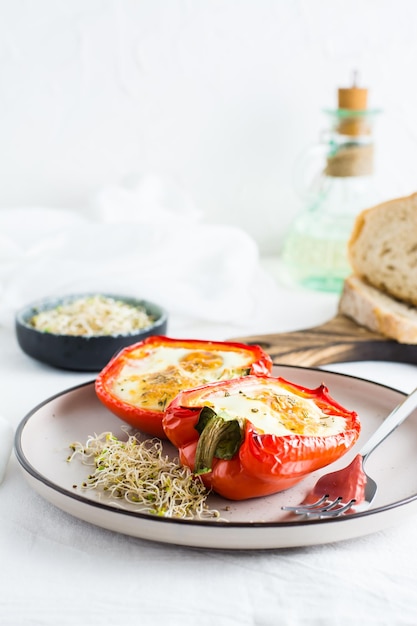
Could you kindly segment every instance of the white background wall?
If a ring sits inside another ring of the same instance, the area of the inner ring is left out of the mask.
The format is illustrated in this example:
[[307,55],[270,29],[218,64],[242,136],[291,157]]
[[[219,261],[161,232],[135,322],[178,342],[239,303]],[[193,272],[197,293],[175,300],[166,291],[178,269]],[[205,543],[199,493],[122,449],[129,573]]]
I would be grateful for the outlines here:
[[370,105],[384,109],[376,125],[377,169],[380,193],[389,197],[417,190],[417,1],[409,0],[156,0],[0,0],[0,208],[24,206],[66,207],[88,212],[97,191],[108,185],[122,183],[127,177],[154,174],[181,186],[208,221],[241,225],[258,241],[262,253],[277,253],[284,230],[300,206],[291,180],[295,159],[306,146],[315,141],[327,123],[321,109],[336,106],[336,88],[348,85],[354,68],[360,71],[362,84],[370,88]]

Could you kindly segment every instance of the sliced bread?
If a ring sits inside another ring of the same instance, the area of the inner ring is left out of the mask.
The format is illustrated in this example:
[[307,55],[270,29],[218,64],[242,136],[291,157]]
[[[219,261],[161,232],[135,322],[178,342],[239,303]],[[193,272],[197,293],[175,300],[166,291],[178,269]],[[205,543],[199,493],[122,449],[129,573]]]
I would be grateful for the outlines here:
[[353,275],[344,280],[344,287],[339,302],[339,312],[354,320],[358,324],[401,343],[410,344],[417,344],[417,308],[399,301],[374,287],[355,275]]
[[364,279],[370,284],[384,292],[400,300],[417,306],[417,193],[406,197],[392,200],[363,211],[357,216],[348,245],[349,259],[353,272]]

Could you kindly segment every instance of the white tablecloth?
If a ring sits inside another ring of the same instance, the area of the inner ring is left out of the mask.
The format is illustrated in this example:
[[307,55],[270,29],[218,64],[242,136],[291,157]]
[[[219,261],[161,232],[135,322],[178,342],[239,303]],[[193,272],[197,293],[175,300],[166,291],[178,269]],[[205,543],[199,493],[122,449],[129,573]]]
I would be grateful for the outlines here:
[[[5,626],[107,625],[174,626],[250,626],[374,624],[380,626],[417,624],[417,517],[407,517],[399,526],[357,539],[319,546],[257,551],[234,551],[188,548],[136,539],[99,528],[68,515],[44,500],[28,486],[16,459],[12,456],[0,493],[0,544],[1,566],[0,623]],[[93,378],[91,374],[59,371],[37,363],[22,353],[18,347],[11,326],[5,325],[0,330],[0,413],[15,427],[35,405],[56,393]],[[275,299],[269,303],[263,316],[245,326],[199,323],[187,327],[172,320],[169,335],[220,339],[254,333],[278,332],[316,325],[332,317],[336,309],[336,297],[278,287]],[[412,390],[416,379],[416,366],[385,363],[340,365],[333,368],[385,383],[404,391]]]

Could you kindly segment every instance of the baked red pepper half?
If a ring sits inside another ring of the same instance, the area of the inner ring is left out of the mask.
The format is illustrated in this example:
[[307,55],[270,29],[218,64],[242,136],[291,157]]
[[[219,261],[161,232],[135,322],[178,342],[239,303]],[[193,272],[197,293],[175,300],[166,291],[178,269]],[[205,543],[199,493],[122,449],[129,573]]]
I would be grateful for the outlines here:
[[180,391],[207,384],[214,381],[252,375],[268,375],[272,369],[272,359],[258,346],[250,346],[242,343],[170,338],[163,336],[152,336],[142,341],[125,348],[109,361],[97,377],[95,385],[96,393],[101,402],[116,415],[139,430],[165,439],[162,423],[162,418],[168,405]]
[[222,382],[179,393],[169,406],[163,419],[163,426],[167,437],[179,451],[179,461],[201,477],[206,487],[231,500],[240,500],[272,494],[287,489],[303,479],[308,474],[333,462],[347,452],[357,440],[360,432],[360,423],[356,412],[345,409],[332,398],[326,386],[322,385],[315,389],[308,389],[281,378],[247,376],[249,377]]

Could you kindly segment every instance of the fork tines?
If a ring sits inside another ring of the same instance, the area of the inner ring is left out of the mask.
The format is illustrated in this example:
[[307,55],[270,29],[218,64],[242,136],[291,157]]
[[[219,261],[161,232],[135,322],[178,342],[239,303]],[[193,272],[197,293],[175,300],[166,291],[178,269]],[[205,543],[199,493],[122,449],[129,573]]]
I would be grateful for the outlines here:
[[325,495],[315,502],[310,504],[300,504],[296,506],[286,506],[282,507],[283,510],[308,517],[316,517],[320,518],[335,517],[339,516],[349,511],[355,502],[354,498],[345,504],[341,503],[343,498],[339,497],[332,501],[329,501],[329,495]]

